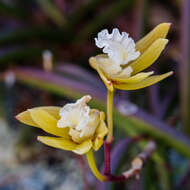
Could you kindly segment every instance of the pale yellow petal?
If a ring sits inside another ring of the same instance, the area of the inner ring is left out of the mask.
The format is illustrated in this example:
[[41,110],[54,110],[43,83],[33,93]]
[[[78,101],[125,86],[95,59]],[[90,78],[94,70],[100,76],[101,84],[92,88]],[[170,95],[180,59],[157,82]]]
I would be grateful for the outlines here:
[[121,64],[116,63],[112,60],[109,58],[107,54],[100,54],[94,57],[95,61],[94,61],[99,67],[106,75],[108,77],[112,75],[116,74],[122,71],[122,69],[120,65]]
[[67,128],[58,128],[57,125],[57,120],[54,116],[49,114],[48,112],[43,109],[37,108],[39,109],[37,109],[33,108],[35,109],[30,109],[28,110],[30,113],[33,120],[40,128],[49,133],[58,136],[63,137],[69,139],[69,137],[68,133],[69,129]]
[[54,106],[45,106],[41,107],[37,107],[46,111],[47,111],[47,112],[58,120],[60,119],[59,112],[61,108],[62,107]]
[[23,112],[22,112],[16,116],[16,119],[25,124],[28,125],[35,127],[39,127],[33,120],[31,116],[29,111],[28,110]]
[[92,68],[96,70],[97,70],[97,62],[95,57],[90,57],[89,59],[89,63]]
[[126,78],[115,78],[114,81],[125,83],[136,83],[141,81],[148,77],[154,73],[153,71],[149,72],[142,72],[135,75],[131,77],[124,79]]
[[130,77],[132,72],[133,72],[133,70],[131,66],[128,66],[124,68],[120,73],[116,75],[112,75],[111,80],[112,78],[112,81],[116,79],[116,80],[119,79],[125,79]]
[[76,129],[72,128],[71,127],[69,131],[69,135],[70,135],[72,140],[77,143],[80,143],[86,139],[84,137],[80,137],[81,131],[77,131]]
[[104,121],[105,119],[105,113],[101,111],[100,114],[100,120]]
[[73,152],[78,154],[81,155],[86,153],[90,150],[92,146],[92,142],[91,139],[89,139],[87,140],[76,146],[76,147],[73,151]]
[[158,39],[142,54],[136,61],[132,62],[130,66],[131,66],[133,70],[132,75],[133,75],[147,68],[155,62],[160,55],[162,51],[163,51],[165,47],[168,42],[168,40],[166,39]]
[[113,83],[112,85],[111,81],[109,81],[99,67],[97,67],[97,71],[100,77],[101,78],[108,89],[108,90],[113,91]]
[[96,58],[92,57],[89,59],[89,61],[90,65],[96,70],[97,70],[98,73],[100,77],[106,86],[110,91],[111,91],[115,90],[113,89],[113,85],[112,85],[111,81],[109,81],[103,72],[98,65],[97,60],[96,62]]
[[96,131],[95,137],[93,143],[93,149],[96,151],[102,146],[105,135],[108,133],[108,130],[104,121],[101,121],[99,126],[98,127]]
[[115,84],[114,87],[121,90],[135,90],[143,88],[154,84],[160,81],[173,74],[173,72],[169,72],[167,73],[166,73],[162,75],[152,76],[145,79],[144,80],[137,83],[125,83]]
[[168,33],[169,29],[170,29],[171,23],[162,23],[158,25],[150,32],[144,37],[137,42],[136,45],[136,50],[141,52],[141,54],[156,40],[160,38],[165,38]]
[[82,130],[83,131],[79,131],[73,128],[70,128],[69,133],[69,134],[74,142],[79,143],[80,143],[88,139],[93,138],[94,135],[97,127],[98,127],[100,120],[100,114],[99,110],[95,109],[91,109],[89,115],[90,116],[89,119],[88,123],[86,125]]
[[86,127],[84,132],[83,135],[84,137],[89,138],[93,136],[95,132],[95,131],[97,128],[100,122],[100,114],[99,110],[95,109],[91,109],[89,114],[90,118],[88,123],[87,126],[89,127]]
[[[17,119],[21,122],[28,125],[36,127],[39,127],[33,120],[31,116],[29,111],[27,110],[17,115],[16,118]],[[44,107],[40,107],[32,108],[33,109],[42,109],[46,111],[51,115],[52,115],[57,119],[59,119],[60,115],[59,117],[59,113],[60,107],[52,106],[42,106]]]
[[38,136],[37,140],[38,139],[41,142],[47,145],[52,147],[61,149],[70,151],[74,150],[77,146],[77,144],[76,144],[70,140],[64,139],[65,138],[54,137],[42,136]]

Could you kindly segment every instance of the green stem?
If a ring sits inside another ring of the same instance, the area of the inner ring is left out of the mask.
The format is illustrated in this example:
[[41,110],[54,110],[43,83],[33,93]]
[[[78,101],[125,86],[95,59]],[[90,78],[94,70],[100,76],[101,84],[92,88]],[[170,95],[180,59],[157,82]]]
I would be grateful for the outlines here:
[[107,119],[108,129],[108,133],[107,137],[106,142],[111,144],[111,143],[113,139],[113,101],[114,91],[112,91],[108,90],[107,93]]
[[90,168],[92,172],[97,179],[102,182],[107,181],[107,177],[101,174],[97,168],[96,165],[94,158],[94,155],[92,150],[90,150],[90,151],[86,153],[86,155],[88,162]]

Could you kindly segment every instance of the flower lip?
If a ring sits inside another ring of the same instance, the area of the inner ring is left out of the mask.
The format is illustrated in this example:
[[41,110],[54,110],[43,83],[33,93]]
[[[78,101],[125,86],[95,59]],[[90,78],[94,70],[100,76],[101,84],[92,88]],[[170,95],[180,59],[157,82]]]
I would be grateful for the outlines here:
[[135,43],[133,39],[125,32],[123,32],[120,34],[119,30],[116,28],[114,28],[111,34],[109,34],[107,29],[105,29],[98,33],[98,35],[95,39],[96,46],[100,48],[103,48],[103,53],[109,54],[108,55],[108,57],[115,63],[119,65],[125,65],[131,61],[135,60],[136,59],[140,56],[140,52],[135,50]]
[[61,117],[58,121],[56,126],[60,128],[63,128],[70,127],[69,134],[75,142],[80,142],[87,138],[89,138],[94,135],[97,126],[98,126],[100,118],[99,113],[99,111],[91,110],[89,106],[86,104],[90,101],[91,97],[92,96],[87,95],[76,101],[78,102],[74,103],[65,105],[63,108],[62,107],[59,113]]

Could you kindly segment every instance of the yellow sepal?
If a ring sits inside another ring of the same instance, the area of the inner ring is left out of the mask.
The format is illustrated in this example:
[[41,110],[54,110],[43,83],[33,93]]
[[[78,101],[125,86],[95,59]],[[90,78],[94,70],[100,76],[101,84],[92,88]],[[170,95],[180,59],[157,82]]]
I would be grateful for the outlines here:
[[101,121],[96,131],[95,138],[93,142],[93,149],[96,151],[101,147],[103,143],[104,137],[108,132],[108,130],[104,121]]
[[33,120],[31,117],[30,113],[27,109],[27,111],[25,111],[17,115],[15,118],[20,121],[20,122],[30,126],[37,127],[39,127]]
[[92,68],[95,68],[93,69],[97,70],[98,73],[100,77],[106,86],[108,90],[113,91],[114,90],[113,85],[111,82],[112,81],[109,81],[101,69],[100,69],[96,60],[96,58],[92,57],[89,59],[89,62]]
[[167,35],[171,25],[171,23],[162,23],[158,25],[144,37],[137,42],[136,45],[136,50],[141,52],[141,54],[146,51],[147,48],[155,41],[160,38],[165,38]]
[[46,106],[42,107],[37,107],[46,111],[47,111],[47,112],[58,120],[60,119],[60,115],[59,114],[61,107],[53,106]]
[[75,148],[76,150],[77,144],[73,142],[73,141],[58,137],[54,137],[42,136],[38,136],[37,139],[44,144],[45,144],[52,147],[61,149],[71,151],[73,151]]
[[154,63],[160,55],[162,51],[163,51],[165,47],[168,42],[168,40],[166,39],[158,39],[142,54],[136,61],[132,62],[130,66],[132,67],[133,71],[132,73],[133,75],[145,69]]
[[152,76],[145,79],[144,80],[137,83],[122,83],[114,84],[114,87],[121,90],[135,90],[143,88],[154,84],[160,81],[173,74],[173,72],[169,72],[161,75]]
[[81,155],[86,153],[91,149],[92,145],[92,141],[89,139],[76,146],[74,150],[71,150],[75,153]]
[[[25,111],[21,113],[16,116],[16,119],[25,124],[36,127],[39,127],[33,120],[31,116],[29,111],[27,111],[29,110]],[[43,107],[32,108],[35,109],[42,109],[46,111],[51,115],[55,117],[57,119],[59,119],[60,116],[59,115],[60,107],[52,106],[41,106]]]
[[67,139],[71,138],[68,136],[69,128],[58,128],[57,125],[57,120],[54,116],[49,114],[48,112],[43,109],[37,108],[33,108],[28,110],[30,114],[32,119],[40,128],[49,133],[58,136],[63,137]]
[[114,78],[113,80],[117,82],[126,83],[136,83],[141,81],[148,77],[154,73],[153,71],[149,72],[142,72],[130,77],[126,78],[127,79],[121,78]]

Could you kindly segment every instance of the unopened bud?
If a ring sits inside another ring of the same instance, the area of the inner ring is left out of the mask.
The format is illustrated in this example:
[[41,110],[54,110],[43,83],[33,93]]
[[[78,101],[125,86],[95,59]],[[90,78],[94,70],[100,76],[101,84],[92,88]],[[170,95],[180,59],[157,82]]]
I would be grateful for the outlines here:
[[10,88],[14,85],[16,79],[15,78],[15,74],[11,71],[7,71],[4,76],[4,81],[7,87]]
[[43,51],[43,55],[42,53],[43,59],[43,69],[48,72],[52,71],[53,65],[53,56],[51,51],[47,50]]

